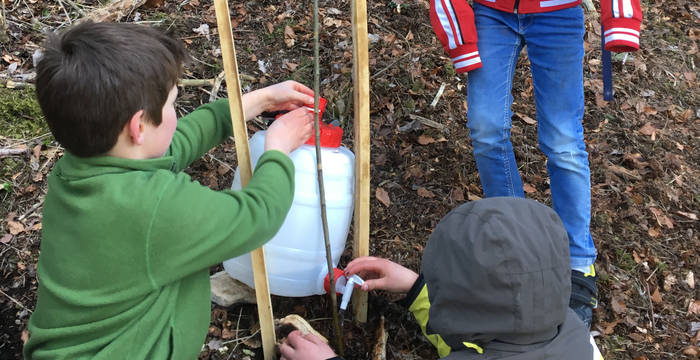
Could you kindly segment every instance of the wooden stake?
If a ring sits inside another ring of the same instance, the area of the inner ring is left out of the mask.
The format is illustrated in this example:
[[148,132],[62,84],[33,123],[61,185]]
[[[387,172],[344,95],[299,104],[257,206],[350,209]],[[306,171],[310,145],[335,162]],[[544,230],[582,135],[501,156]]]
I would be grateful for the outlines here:
[[[252,166],[243,106],[235,51],[229,11],[227,0],[214,0],[217,23],[221,46],[233,130],[242,187],[246,186],[252,176]],[[264,356],[264,360],[272,360],[275,356],[275,342],[274,323],[263,249],[262,247],[251,252],[251,258],[254,276],[254,280]]]
[[[369,210],[370,188],[370,146],[369,123],[369,79],[368,46],[367,13],[366,0],[352,0],[353,65],[354,87],[353,96],[354,118],[355,181],[354,226],[354,236],[353,257],[369,256]],[[353,306],[356,321],[367,322],[367,292],[358,291],[353,293]]]

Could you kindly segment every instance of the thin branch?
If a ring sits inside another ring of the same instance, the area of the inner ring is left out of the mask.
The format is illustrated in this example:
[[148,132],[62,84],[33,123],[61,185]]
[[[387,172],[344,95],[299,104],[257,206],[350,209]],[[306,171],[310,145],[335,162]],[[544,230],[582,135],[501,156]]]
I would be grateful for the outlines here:
[[6,89],[18,89],[33,88],[34,84],[27,82],[19,82],[11,80],[7,80],[5,84]]
[[413,119],[411,120],[416,120],[420,122],[424,125],[438,129],[442,131],[443,131],[447,130],[447,126],[421,116],[413,114],[409,114],[409,118]]
[[319,49],[319,0],[314,0],[313,12],[314,38],[314,124],[315,144],[317,167],[317,180],[318,180],[322,222],[329,281],[329,291],[331,302],[334,329],[336,341],[336,347],[340,356],[344,355],[343,343],[339,319],[337,297],[335,289],[335,278],[333,268],[332,257],[329,234],[325,198],[320,141],[320,125],[319,102],[320,80]]
[[[219,73],[219,74],[214,80],[212,87],[212,90],[210,94],[210,102],[212,102],[217,99],[216,98],[222,83],[225,78],[225,72],[223,71]],[[238,75],[242,77],[240,74]]]
[[0,148],[0,158],[15,155],[23,154],[29,152],[28,148],[23,148],[25,149],[19,148]]
[[28,217],[30,215],[44,203],[44,199],[43,197],[40,201],[35,204],[22,215],[18,218],[18,221],[21,221]]
[[146,0],[115,0],[107,5],[94,10],[78,21],[79,22],[83,22],[87,20],[91,20],[97,22],[106,22],[104,21],[118,22],[122,17],[126,16],[146,2]]
[[408,52],[378,72],[374,74],[369,78],[372,79],[373,79],[382,73],[390,68],[398,62],[402,60],[404,58],[410,55],[410,52]]
[[5,296],[10,300],[22,308],[26,310],[31,313],[33,313],[33,311],[24,305],[14,298],[0,289],[0,293]]
[[430,105],[433,109],[436,106],[444,91],[446,87],[446,83],[442,83],[439,89]]

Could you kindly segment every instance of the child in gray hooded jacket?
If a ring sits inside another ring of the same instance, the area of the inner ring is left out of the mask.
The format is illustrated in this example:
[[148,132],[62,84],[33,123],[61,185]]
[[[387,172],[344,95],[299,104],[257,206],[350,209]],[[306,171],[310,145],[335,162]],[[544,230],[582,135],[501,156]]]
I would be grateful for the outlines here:
[[[381,290],[409,293],[403,301],[414,315],[426,336],[436,347],[440,357],[448,359],[498,359],[521,360],[549,359],[598,360],[602,357],[583,323],[568,306],[571,289],[568,238],[560,219],[552,209],[533,200],[501,197],[469,202],[453,210],[442,219],[429,239],[423,255],[421,275],[388,260],[374,257],[364,257],[353,260],[346,268],[347,275],[357,274],[366,279],[362,291]],[[331,359],[336,356],[329,346],[311,335],[304,336],[294,331],[280,347],[281,358],[287,360]]]

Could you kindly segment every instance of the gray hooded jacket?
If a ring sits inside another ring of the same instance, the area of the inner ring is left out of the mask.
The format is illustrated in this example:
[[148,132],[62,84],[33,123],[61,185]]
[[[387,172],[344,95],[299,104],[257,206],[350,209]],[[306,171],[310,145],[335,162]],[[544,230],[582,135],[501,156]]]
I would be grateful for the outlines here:
[[411,290],[406,300],[428,339],[437,347],[440,356],[452,360],[483,359],[510,359],[514,360],[555,359],[588,360],[594,359],[594,346],[584,325],[568,306],[570,294],[570,268],[568,237],[560,219],[552,209],[535,201],[518,198],[490,198],[465,204],[447,214],[438,225],[428,241],[422,260],[422,274]]

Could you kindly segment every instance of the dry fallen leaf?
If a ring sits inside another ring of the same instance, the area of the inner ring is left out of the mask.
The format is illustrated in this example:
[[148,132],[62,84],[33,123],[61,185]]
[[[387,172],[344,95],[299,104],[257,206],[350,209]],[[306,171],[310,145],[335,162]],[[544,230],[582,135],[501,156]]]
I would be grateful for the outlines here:
[[285,39],[284,40],[287,47],[291,47],[294,46],[296,39],[296,35],[291,27],[287,25],[286,27],[285,25],[284,35]]
[[431,137],[424,135],[420,135],[418,138],[418,143],[422,145],[426,145],[430,144],[435,143],[435,139],[434,139]]
[[672,274],[668,274],[665,278],[663,287],[666,292],[669,292],[672,288],[677,282],[677,280],[676,276]]
[[694,357],[697,357],[700,352],[700,349],[696,346],[688,346],[683,350],[683,354],[686,355]]
[[696,288],[695,287],[694,275],[693,271],[689,271],[684,280],[684,284],[685,283],[692,289]]
[[655,135],[658,130],[649,122],[647,122],[643,127],[639,129],[639,133],[643,135],[645,135],[655,137]]
[[663,300],[658,287],[656,287],[656,288],[650,297],[653,303],[658,304],[660,304]]
[[621,322],[623,320],[621,319],[617,319],[609,323],[607,323],[603,322],[602,324],[604,327],[603,334],[605,335],[609,335],[613,333],[614,331],[615,326]]
[[651,237],[656,238],[661,234],[661,230],[660,229],[655,227],[651,227],[650,229],[649,227],[648,233]]
[[5,244],[9,243],[11,240],[13,236],[10,234],[6,234],[1,238],[0,239],[0,243]]
[[452,192],[452,198],[454,201],[459,203],[464,202],[465,198],[464,199],[464,194],[462,190],[458,188],[454,188]]
[[391,205],[391,201],[389,197],[389,195],[387,191],[380,187],[379,186],[376,190],[375,194],[375,198],[383,204],[384,206],[388,207]]
[[426,198],[433,198],[435,195],[429,190],[423,187],[419,187],[417,190],[417,194],[421,197]]
[[537,189],[533,186],[527,183],[524,183],[523,185],[523,189],[525,193],[533,193],[537,192]]
[[18,222],[14,221],[8,221],[8,226],[11,234],[13,235],[17,235],[25,230],[24,225]]
[[537,124],[537,121],[534,119],[524,114],[518,113],[516,113],[520,119],[524,121],[526,124],[533,125]]
[[700,300],[691,299],[691,300],[688,307],[688,314],[691,315],[696,315],[700,314]]
[[624,314],[626,311],[626,306],[624,302],[621,299],[617,298],[613,298],[611,302],[611,305],[614,312],[618,314]]
[[468,192],[467,195],[467,200],[471,201],[475,201],[483,199],[481,197],[470,192]]
[[688,218],[692,220],[698,220],[698,218],[696,214],[694,213],[685,212],[681,211],[677,211],[678,214]]
[[665,226],[670,229],[674,229],[674,224],[672,220],[667,216],[659,209],[654,207],[650,207],[649,209],[654,215],[658,224],[661,226]]

